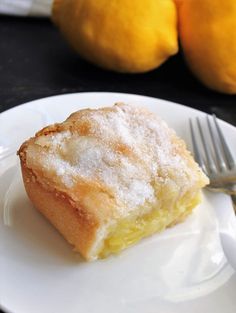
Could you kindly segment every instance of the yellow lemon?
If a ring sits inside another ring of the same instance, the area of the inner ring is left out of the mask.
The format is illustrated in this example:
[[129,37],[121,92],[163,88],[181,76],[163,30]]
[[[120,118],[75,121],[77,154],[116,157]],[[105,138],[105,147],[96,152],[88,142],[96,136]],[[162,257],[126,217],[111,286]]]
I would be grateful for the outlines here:
[[178,8],[180,40],[185,57],[191,69],[195,74],[204,84],[212,89],[225,93],[236,94],[236,0],[176,0]]
[[176,7],[173,0],[70,0],[54,0],[52,17],[55,23],[70,43],[78,53],[86,59],[102,67],[116,71],[133,73],[149,71],[157,67],[161,64],[169,57],[178,52],[177,27],[177,16]]

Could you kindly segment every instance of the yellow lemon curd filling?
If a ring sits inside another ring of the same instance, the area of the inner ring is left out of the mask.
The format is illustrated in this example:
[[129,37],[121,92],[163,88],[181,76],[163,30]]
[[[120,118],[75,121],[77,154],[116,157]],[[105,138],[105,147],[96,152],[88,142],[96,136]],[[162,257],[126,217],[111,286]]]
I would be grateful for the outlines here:
[[104,258],[113,253],[117,253],[131,245],[137,242],[143,238],[151,235],[157,232],[160,232],[166,228],[176,224],[182,221],[191,213],[193,209],[201,200],[201,195],[199,191],[194,196],[186,195],[170,207],[165,204],[171,204],[164,201],[160,207],[152,209],[149,213],[135,218],[127,218],[123,219],[110,229],[109,234],[105,240],[102,248],[99,254],[99,258]]

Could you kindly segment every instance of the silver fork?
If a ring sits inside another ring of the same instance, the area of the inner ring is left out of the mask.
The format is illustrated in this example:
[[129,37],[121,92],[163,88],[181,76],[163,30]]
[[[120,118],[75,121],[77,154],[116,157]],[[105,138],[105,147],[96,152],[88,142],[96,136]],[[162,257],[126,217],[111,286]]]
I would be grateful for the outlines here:
[[[195,158],[205,173],[210,178],[210,184],[206,187],[212,191],[228,193],[230,195],[233,203],[234,211],[236,214],[236,163],[223,134],[215,115],[213,115],[211,119],[208,114],[203,128],[203,124],[197,116],[196,121],[196,126],[190,118],[190,129],[193,148]],[[232,267],[236,270],[236,220],[234,217],[231,208],[216,208],[216,214],[218,218],[220,238],[225,255]]]
[[[213,191],[224,192],[230,195],[234,205],[234,209],[236,209],[236,163],[227,143],[215,115],[210,119],[208,114],[206,118],[206,122],[207,130],[208,134],[204,132],[203,126],[199,118],[196,118],[196,127],[194,127],[191,118],[190,121],[190,128],[193,148],[196,161],[198,162],[200,166],[209,178],[211,183],[206,187]],[[198,131],[198,137],[197,134],[197,129]],[[203,153],[200,151],[203,150]]]

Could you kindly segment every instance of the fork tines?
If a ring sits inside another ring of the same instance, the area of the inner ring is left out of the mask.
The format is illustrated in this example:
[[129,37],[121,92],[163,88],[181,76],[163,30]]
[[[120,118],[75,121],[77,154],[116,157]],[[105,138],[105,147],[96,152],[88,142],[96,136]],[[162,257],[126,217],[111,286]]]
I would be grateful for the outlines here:
[[[192,120],[190,118],[190,129],[192,140],[193,147],[196,160],[203,169],[205,173],[212,172],[230,170],[235,167],[235,162],[231,152],[228,146],[222,131],[217,120],[216,116],[213,114],[211,118],[207,114],[206,118],[206,122],[204,126],[197,116],[196,121],[197,127],[194,127]],[[200,154],[203,149],[205,158]],[[193,130],[198,128],[198,136],[197,131]]]

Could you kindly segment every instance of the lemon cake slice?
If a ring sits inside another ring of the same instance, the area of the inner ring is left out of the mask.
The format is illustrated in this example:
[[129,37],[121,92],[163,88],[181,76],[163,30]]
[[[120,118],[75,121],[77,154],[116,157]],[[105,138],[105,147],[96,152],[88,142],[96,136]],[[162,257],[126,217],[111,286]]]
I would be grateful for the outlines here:
[[137,242],[142,238],[163,230],[168,227],[182,221],[200,201],[200,191],[208,182],[207,178],[193,159],[185,144],[165,122],[146,109],[122,103],[118,103],[111,107],[96,109],[86,109],[75,112],[62,123],[49,126],[41,130],[32,138],[23,143],[18,153],[20,157],[24,183],[28,195],[34,205],[82,255],[87,261],[105,257],[112,253],[116,253]]

